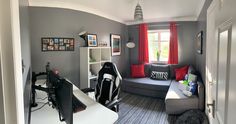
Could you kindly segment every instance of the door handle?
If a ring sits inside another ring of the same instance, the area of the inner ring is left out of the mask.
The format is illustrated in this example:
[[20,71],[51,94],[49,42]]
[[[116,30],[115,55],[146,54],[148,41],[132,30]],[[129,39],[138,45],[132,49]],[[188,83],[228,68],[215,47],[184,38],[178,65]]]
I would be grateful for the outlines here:
[[211,113],[211,112],[210,109],[211,111],[210,107],[212,107],[212,117],[215,118],[215,101],[214,99],[212,103],[208,103],[207,105],[208,109],[208,112]]
[[213,82],[211,81],[208,82],[210,83],[208,84],[213,85]]

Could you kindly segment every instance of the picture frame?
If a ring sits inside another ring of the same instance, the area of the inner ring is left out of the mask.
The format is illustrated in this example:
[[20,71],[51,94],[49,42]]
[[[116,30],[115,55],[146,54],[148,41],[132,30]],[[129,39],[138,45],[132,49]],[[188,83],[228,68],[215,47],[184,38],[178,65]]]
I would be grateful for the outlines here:
[[203,40],[203,31],[200,31],[197,35],[196,47],[197,53],[202,54]]
[[98,45],[97,39],[97,35],[95,34],[87,34],[87,46],[90,47],[97,47]]
[[110,34],[110,40],[112,56],[119,55],[121,54],[121,36],[117,34]]
[[41,40],[41,48],[42,52],[55,51],[74,51],[75,42],[74,38],[69,38],[53,37],[42,37]]

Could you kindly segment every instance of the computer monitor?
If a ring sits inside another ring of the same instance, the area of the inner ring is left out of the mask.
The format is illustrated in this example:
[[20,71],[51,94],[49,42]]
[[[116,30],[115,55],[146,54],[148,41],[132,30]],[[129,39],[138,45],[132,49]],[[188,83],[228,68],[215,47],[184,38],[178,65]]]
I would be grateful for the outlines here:
[[73,87],[71,83],[67,80],[62,77],[58,76],[60,75],[54,72],[56,71],[48,70],[48,77],[47,86],[48,88],[52,88],[51,93],[50,92],[48,93],[49,97],[49,101],[51,101],[54,107],[58,110],[60,118],[61,121],[65,121],[66,123],[67,124],[73,124],[73,118],[72,103]]
[[[52,70],[50,69],[49,62],[46,66],[46,72],[41,72],[37,74],[34,71],[32,74],[32,101],[31,105],[32,107],[36,107],[37,105],[35,101],[35,97],[36,91],[34,90],[40,90],[46,92],[48,96],[48,100],[51,104],[52,102],[52,107],[57,109],[59,114],[60,120],[61,121],[65,121],[66,123],[67,124],[73,124],[73,112],[77,112],[85,109],[86,107],[86,105],[85,105],[81,102],[74,96],[73,95],[73,87],[72,83],[68,80],[64,78],[59,75],[58,71]],[[35,85],[38,76],[44,76],[46,75],[47,76],[46,85],[46,87],[39,86]]]
[[56,97],[58,108],[59,115],[63,118],[66,123],[67,124],[73,124],[73,115],[72,104],[73,88],[72,84],[65,79],[63,77],[61,80],[60,78],[60,81],[57,85],[57,87],[55,91]]

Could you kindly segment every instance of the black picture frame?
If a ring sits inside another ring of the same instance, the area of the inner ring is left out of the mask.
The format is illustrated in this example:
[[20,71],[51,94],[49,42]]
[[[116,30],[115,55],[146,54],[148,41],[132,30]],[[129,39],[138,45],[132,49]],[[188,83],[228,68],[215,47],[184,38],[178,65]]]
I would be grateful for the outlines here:
[[57,51],[74,51],[75,42],[74,38],[69,38],[53,37],[42,37],[41,40],[41,48],[42,52]]
[[87,39],[87,46],[90,47],[97,47],[98,46],[97,35],[95,34],[87,34],[86,38],[87,36],[86,41]]
[[111,52],[112,56],[119,55],[121,54],[121,36],[117,34],[110,34],[110,38]]
[[197,35],[196,47],[197,53],[202,54],[203,50],[202,48],[203,46],[203,31],[200,31]]

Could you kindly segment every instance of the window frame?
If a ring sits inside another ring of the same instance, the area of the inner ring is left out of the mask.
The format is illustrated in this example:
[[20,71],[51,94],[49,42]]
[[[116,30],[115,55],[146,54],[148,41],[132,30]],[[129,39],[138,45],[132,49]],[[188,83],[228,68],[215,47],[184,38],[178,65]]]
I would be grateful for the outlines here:
[[[160,36],[161,32],[169,32],[170,33],[170,29],[157,29],[153,30],[148,30],[148,34],[151,33],[157,33],[158,31],[158,40],[161,40],[161,37]],[[162,64],[167,64],[168,63],[168,59],[167,61],[156,61],[158,60],[152,61],[149,59],[149,63],[153,63]],[[149,45],[149,41],[148,39],[148,43]],[[171,35],[172,34],[170,34],[170,35]],[[170,43],[170,40],[169,41]]]

